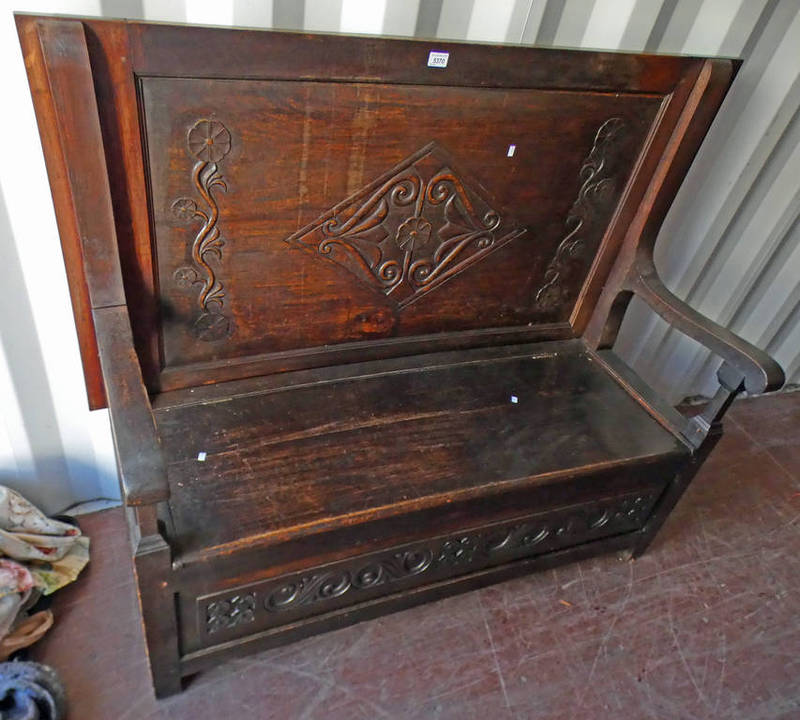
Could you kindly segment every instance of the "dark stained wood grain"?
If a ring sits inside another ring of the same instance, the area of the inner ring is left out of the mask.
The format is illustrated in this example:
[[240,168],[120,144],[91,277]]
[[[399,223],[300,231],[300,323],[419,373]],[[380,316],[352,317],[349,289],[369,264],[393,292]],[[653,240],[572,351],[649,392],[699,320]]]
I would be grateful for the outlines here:
[[[195,603],[184,601],[179,608],[183,646],[189,655],[204,648],[224,645],[278,628],[287,629],[315,616],[332,614],[348,606],[351,612],[375,600],[385,603],[405,591],[414,591],[423,586],[431,587],[455,578],[478,578],[489,568],[514,565],[531,557],[552,555],[565,548],[597,544],[621,536],[627,540],[638,539],[643,523],[662,494],[663,485],[654,485],[630,494],[604,498],[525,516],[518,516],[510,521],[463,529],[456,535],[441,535],[441,528],[430,530],[425,540],[389,548],[318,566],[313,576],[302,573],[290,573],[200,596]],[[181,598],[190,599],[190,593],[182,593]]]
[[216,667],[221,662],[247,654],[298,641],[311,636],[349,626],[355,623],[380,617],[389,613],[410,608],[535,572],[586,559],[604,553],[612,553],[628,549],[639,535],[629,533],[571,547],[491,567],[428,584],[421,585],[405,592],[389,594],[360,604],[355,613],[349,607],[314,616],[245,637],[188,653],[181,658],[181,671],[185,676]]
[[[250,649],[281,643],[538,569],[612,550],[643,551],[722,432],[720,420],[738,391],[772,389],[783,375],[769,357],[679,302],[660,282],[652,265],[652,245],[667,209],[731,81],[737,63],[723,60],[436,43],[451,56],[446,71],[425,67],[430,43],[18,15],[17,21],[44,145],[92,405],[109,404],[154,689],[159,697],[179,692],[183,676]],[[684,419],[608,350],[634,292],[670,322],[723,357],[720,391],[698,415]]]
[[116,233],[126,297],[135,299],[128,307],[134,339],[144,378],[150,388],[155,386],[160,366],[158,336],[153,325],[158,317],[150,226],[150,214],[146,203],[141,201],[147,194],[136,85],[128,43],[128,27],[122,23],[102,24],[104,32],[95,33],[92,23],[84,23],[87,46],[90,56],[111,193]]
[[110,413],[124,499],[130,504],[149,504],[165,500],[168,492],[155,426],[132,340],[120,265],[110,188],[90,63],[82,23],[72,20],[52,22],[32,20],[21,24],[22,35],[32,44],[35,36],[42,54],[31,74],[37,82],[45,80],[47,89],[40,101],[44,134],[53,144],[48,150],[61,164],[52,164],[51,183],[70,205],[63,215],[70,228],[62,233],[66,257],[75,259],[85,270],[81,275],[86,291],[84,300],[91,306],[90,319],[95,329],[102,378]]
[[586,340],[592,345],[606,348],[613,345],[630,298],[635,293],[668,322],[707,347],[740,372],[747,392],[756,393],[777,389],[783,385],[784,375],[779,365],[763,351],[700,314],[670,292],[659,278],[653,260],[653,250],[658,230],[682,177],[682,169],[694,156],[723,98],[735,68],[728,60],[707,60],[694,85],[652,178],[604,288],[585,333]]
[[165,370],[159,375],[157,385],[161,394],[222,383],[233,382],[239,379],[259,379],[267,376],[316,368],[328,368],[374,360],[390,361],[399,357],[412,357],[422,352],[436,353],[451,350],[501,346],[507,343],[574,339],[574,334],[569,323],[543,323],[535,326],[519,326],[448,332],[399,338],[343,343],[332,346],[315,347],[197,363]]
[[602,243],[579,296],[570,321],[577,334],[583,334],[595,308],[610,271],[618,255],[628,230],[644,198],[650,179],[658,166],[672,134],[697,82],[703,68],[703,60],[697,60],[683,75],[672,92],[665,96],[635,165],[631,177],[614,215],[608,225]]
[[[164,370],[175,377],[183,366],[245,357],[360,342],[368,349],[373,341],[490,328],[533,328],[567,321],[596,248],[660,102],[659,96],[340,83],[270,82],[144,78],[142,86],[157,253]],[[191,142],[212,124],[218,134],[218,158],[197,157]],[[564,252],[559,248],[566,236],[579,245]],[[551,151],[542,153],[542,137],[552,138]]]
[[[357,362],[344,362],[333,366],[281,372],[164,392],[153,397],[153,407],[158,410],[216,401],[227,398],[287,390],[316,384],[371,377],[399,372],[411,372],[431,367],[463,364],[465,347],[460,347],[454,350],[425,352],[401,357],[382,358],[379,363],[367,358]],[[573,346],[569,341],[532,341],[527,343],[514,345],[505,344],[488,347],[471,348],[468,355],[471,362],[489,361],[504,358],[536,358],[554,354]]]
[[137,582],[139,609],[143,618],[148,657],[153,687],[157,697],[178,693],[181,689],[180,656],[177,621],[174,609],[175,595],[173,586],[174,578],[170,568],[171,552],[169,546],[158,530],[156,506],[127,507],[129,524],[132,529],[133,568]]
[[710,320],[680,300],[663,285],[652,263],[639,262],[636,275],[631,279],[631,289],[654,310],[680,331],[698,341],[739,371],[744,380],[744,388],[752,395],[779,389],[784,384],[785,378],[782,368],[767,353],[741,338],[726,328]]
[[101,365],[106,386],[109,409],[123,499],[127,505],[149,505],[166,500],[169,495],[166,470],[162,458],[159,437],[133,345],[128,317],[124,307],[97,308],[93,314],[98,334]]
[[[82,238],[87,229],[92,231],[90,236],[95,243],[102,242],[110,219],[107,210],[100,205],[93,213],[82,213],[75,204],[76,197],[85,203],[94,204],[82,172],[91,171],[102,186],[106,176],[101,147],[94,142],[100,136],[95,115],[79,113],[87,103],[90,109],[96,105],[91,94],[91,76],[81,23],[74,21],[56,21],[41,23],[32,18],[17,16],[17,23],[43,148],[48,161],[47,168],[69,284],[90,407],[94,409],[105,407],[106,402],[91,311],[93,304],[89,294],[88,280],[84,272]],[[120,282],[118,271],[106,279],[112,286],[97,288],[105,300],[119,301],[120,292],[113,284]],[[69,102],[74,91],[83,102],[82,106]],[[91,149],[84,155],[87,142]]]
[[[125,535],[125,518],[119,508],[80,517],[81,529],[94,540],[92,562],[76,581],[55,595],[52,607],[59,622],[32,649],[32,659],[56,667],[67,689],[70,713],[78,718],[119,718],[131,713],[138,720],[198,720],[207,706],[219,717],[265,714],[289,718],[373,717],[382,711],[390,716],[465,719],[488,715],[497,720],[607,715],[606,707],[623,702],[628,717],[703,716],[721,688],[719,717],[791,716],[798,689],[792,663],[800,638],[800,535],[791,520],[800,500],[793,496],[800,467],[796,430],[800,417],[800,395],[787,393],[736,402],[726,418],[726,432],[647,552],[634,563],[622,562],[613,554],[564,566],[560,555],[556,571],[539,572],[552,554],[518,568],[518,579],[387,616],[385,607],[371,606],[383,618],[285,647],[293,635],[276,631],[249,644],[283,645],[243,659],[241,644],[202,654],[208,670],[191,681],[182,695],[161,703],[153,700]],[[320,621],[291,627],[294,634],[321,632]],[[602,647],[587,700],[580,698],[598,651]],[[566,672],[553,659],[561,655],[576,659]],[[702,698],[687,678],[684,658],[694,673]],[[656,649],[650,663],[631,663]],[[505,709],[499,671],[512,709]],[[342,610],[340,623],[354,618]],[[597,550],[591,543],[578,551]]]
[[125,305],[125,298],[120,268],[109,185],[90,64],[82,25],[77,20],[51,23],[38,23],[39,38],[48,86],[48,92],[58,124],[59,146],[66,172],[65,182],[74,206],[74,215],[91,309]]
[[[458,498],[462,494],[490,493],[504,484],[566,471],[580,473],[607,464],[618,464],[680,451],[680,441],[642,413],[639,407],[602,369],[588,359],[577,342],[534,359],[529,356],[472,362],[467,352],[458,363],[367,378],[326,383],[266,394],[254,394],[156,411],[156,418],[168,467],[178,546],[186,554],[259,535],[309,531],[315,525],[355,524],[361,518],[398,513]],[[616,428],[635,426],[636,433],[617,433]],[[198,462],[198,452],[208,453],[204,462]]]
[[652,513],[644,525],[640,530],[638,539],[631,551],[632,559],[640,556],[652,542],[665,521],[687,489],[692,480],[706,459],[722,437],[722,429],[721,424],[717,422],[710,433],[704,435],[702,444],[693,455],[691,461],[683,466],[681,470],[670,479],[665,490],[659,499]]
[[[142,75],[223,78],[322,80],[326,82],[390,82],[408,84],[455,85],[497,88],[541,87],[556,89],[618,92],[669,93],[692,59],[687,57],[532,48],[471,44],[443,41],[393,39],[389,45],[384,39],[363,37],[173,26],[130,22],[136,65]],[[445,70],[426,67],[430,49],[450,52],[450,62]]]

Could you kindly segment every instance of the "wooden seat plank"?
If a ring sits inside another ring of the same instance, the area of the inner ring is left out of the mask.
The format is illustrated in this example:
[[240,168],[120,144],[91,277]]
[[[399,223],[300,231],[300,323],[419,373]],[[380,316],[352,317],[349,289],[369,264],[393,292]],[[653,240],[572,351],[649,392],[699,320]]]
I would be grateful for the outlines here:
[[501,482],[571,469],[586,473],[603,464],[628,462],[681,450],[681,443],[655,421],[577,343],[555,355],[485,359],[473,364],[465,352],[461,363],[315,385],[265,395],[253,394],[155,411],[171,484],[171,505],[176,526],[176,544],[186,553],[247,537],[327,521],[368,511],[390,514],[433,503],[445,503],[460,492]]

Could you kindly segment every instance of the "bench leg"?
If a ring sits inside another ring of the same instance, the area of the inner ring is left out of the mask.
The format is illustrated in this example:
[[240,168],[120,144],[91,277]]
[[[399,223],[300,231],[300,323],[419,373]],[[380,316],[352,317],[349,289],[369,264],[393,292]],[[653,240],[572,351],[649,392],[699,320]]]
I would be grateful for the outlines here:
[[649,546],[664,523],[711,451],[721,437],[721,430],[708,435],[703,444],[695,453],[688,465],[676,475],[669,484],[646,523],[639,533],[639,537],[631,550],[631,557],[636,558],[642,555]]
[[175,602],[171,584],[171,563],[169,547],[161,536],[149,536],[140,540],[134,556],[134,563],[140,608],[143,621],[148,657],[155,696],[160,699],[182,691]]

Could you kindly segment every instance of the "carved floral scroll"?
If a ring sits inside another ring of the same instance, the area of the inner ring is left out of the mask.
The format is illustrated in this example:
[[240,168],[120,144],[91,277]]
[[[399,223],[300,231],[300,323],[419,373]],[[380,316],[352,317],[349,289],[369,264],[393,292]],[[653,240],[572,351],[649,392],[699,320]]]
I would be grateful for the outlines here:
[[197,285],[201,285],[196,302],[199,313],[193,325],[193,331],[198,338],[205,341],[215,341],[228,337],[232,330],[231,320],[224,312],[224,288],[211,263],[211,257],[221,262],[224,243],[219,226],[219,209],[215,195],[215,190],[227,191],[227,185],[221,173],[219,164],[230,151],[232,142],[229,130],[218,120],[202,118],[195,123],[187,132],[187,151],[196,160],[191,173],[192,183],[199,198],[181,197],[173,202],[171,208],[173,214],[180,222],[193,223],[200,222],[200,226],[190,247],[191,264],[177,269],[172,275],[178,287],[188,291]]
[[321,569],[251,585],[232,595],[219,594],[202,600],[201,606],[207,634],[213,634],[223,629],[232,630],[242,624],[257,623],[264,625],[280,624],[283,614],[311,605],[323,607],[346,595],[356,602],[369,591],[381,586],[401,583],[416,585],[437,578],[456,576],[507,561],[553,551],[610,535],[633,531],[644,524],[660,494],[658,489],[588,504],[528,519],[475,530],[403,550],[380,553],[341,564],[335,569]]
[[384,176],[333,208],[287,240],[339,265],[363,282],[392,299],[401,308],[417,300],[423,293],[440,285],[503,245],[525,233],[525,229],[508,217],[503,216],[491,206],[478,185],[453,169],[449,156],[438,144],[431,143],[409,157]]
[[552,310],[569,300],[569,288],[567,280],[574,275],[585,272],[597,247],[589,245],[587,233],[602,209],[606,208],[608,199],[612,197],[616,188],[616,179],[613,174],[613,157],[626,126],[621,118],[613,117],[602,124],[595,134],[594,142],[579,171],[580,189],[565,222],[566,232],[546,270],[544,280],[535,295],[535,302],[542,310]]

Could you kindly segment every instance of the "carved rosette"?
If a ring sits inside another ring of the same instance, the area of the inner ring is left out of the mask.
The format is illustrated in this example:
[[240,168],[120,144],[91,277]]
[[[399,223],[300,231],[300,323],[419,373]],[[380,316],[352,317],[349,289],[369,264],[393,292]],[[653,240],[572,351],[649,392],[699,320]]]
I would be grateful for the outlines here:
[[567,281],[575,275],[585,272],[596,248],[587,242],[587,232],[597,217],[607,206],[616,189],[616,180],[614,176],[613,158],[619,142],[624,133],[625,125],[621,118],[615,117],[604,122],[596,132],[593,145],[579,170],[580,189],[565,222],[566,232],[545,272],[544,279],[534,298],[539,308],[549,311],[555,309],[570,299]]
[[235,595],[227,599],[214,601],[207,606],[206,619],[206,628],[208,633],[212,634],[223,629],[230,629],[243,624],[254,622],[256,609],[256,597],[254,593]]
[[479,185],[454,170],[448,154],[437,143],[431,143],[402,162],[391,171],[286,240],[333,262],[347,270],[360,280],[390,298],[401,308],[415,301],[424,293],[442,284],[502,245],[525,233],[525,229],[508,217],[500,215],[478,189]]
[[659,495],[659,491],[648,491],[585,506],[551,513],[526,521],[509,523],[431,542],[413,549],[376,555],[328,570],[321,570],[260,584],[257,591],[206,600],[205,619],[208,634],[260,619],[258,626],[280,624],[276,616],[310,606],[325,606],[344,596],[353,596],[353,602],[359,602],[358,596],[378,587],[403,582],[414,584],[414,578],[432,576],[429,581],[466,573],[510,560],[548,552],[616,534],[633,531],[643,525]]
[[196,161],[192,170],[192,183],[198,194],[199,198],[180,197],[171,204],[172,215],[180,222],[191,223],[199,221],[200,227],[190,247],[191,264],[177,269],[173,274],[173,280],[180,289],[189,291],[196,285],[201,285],[197,300],[199,314],[193,325],[194,334],[200,339],[206,341],[215,341],[227,338],[232,332],[232,322],[224,312],[224,289],[211,263],[211,257],[221,262],[224,243],[218,223],[219,209],[215,196],[215,189],[228,190],[218,165],[230,151],[232,142],[229,130],[219,120],[202,118],[195,123],[187,132],[187,151]]

